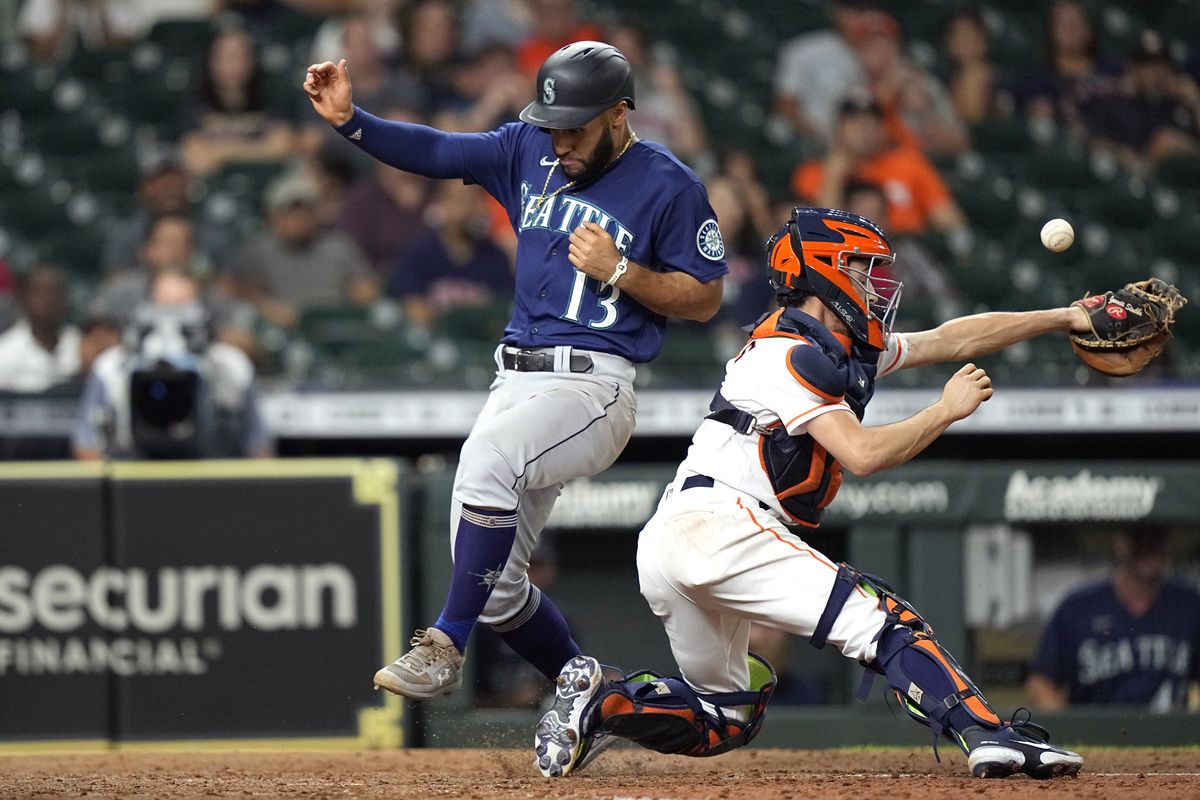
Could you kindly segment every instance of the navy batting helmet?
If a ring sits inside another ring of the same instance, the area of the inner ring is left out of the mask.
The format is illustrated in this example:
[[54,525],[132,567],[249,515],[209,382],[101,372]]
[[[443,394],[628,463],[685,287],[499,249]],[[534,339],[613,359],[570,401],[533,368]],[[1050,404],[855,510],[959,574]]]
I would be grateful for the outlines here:
[[538,71],[536,82],[536,99],[520,113],[520,119],[528,124],[551,129],[568,129],[581,127],[621,100],[626,101],[630,109],[634,108],[634,83],[632,69],[624,55],[612,45],[594,41],[579,41],[563,47],[548,57]]

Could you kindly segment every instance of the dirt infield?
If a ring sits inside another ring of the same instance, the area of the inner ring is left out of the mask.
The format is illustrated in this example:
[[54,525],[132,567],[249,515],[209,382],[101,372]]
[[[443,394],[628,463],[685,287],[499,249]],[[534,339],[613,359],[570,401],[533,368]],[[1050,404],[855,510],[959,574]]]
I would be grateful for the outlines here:
[[574,798],[716,800],[795,798],[948,798],[953,797],[1120,798],[1153,796],[1157,800],[1200,797],[1200,750],[1085,750],[1085,771],[1078,778],[1039,782],[1023,777],[989,781],[967,779],[961,754],[947,752],[937,765],[928,750],[845,751],[808,751],[748,748],[715,759],[690,759],[662,756],[638,749],[615,748],[577,775],[555,780],[540,778],[527,751],[440,749],[339,753],[195,753],[161,752],[0,756],[0,798],[40,798],[361,798]]

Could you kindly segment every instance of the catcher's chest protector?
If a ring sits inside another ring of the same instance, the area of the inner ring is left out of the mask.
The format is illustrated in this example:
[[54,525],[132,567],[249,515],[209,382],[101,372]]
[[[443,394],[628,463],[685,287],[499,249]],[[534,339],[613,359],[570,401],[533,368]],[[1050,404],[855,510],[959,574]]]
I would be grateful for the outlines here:
[[[709,418],[729,424],[743,434],[758,432],[760,460],[781,506],[793,522],[810,527],[819,525],[825,508],[834,498],[842,482],[842,466],[808,434],[792,436],[780,425],[765,430],[758,428],[752,416],[735,408],[718,392],[711,404]],[[829,330],[812,317],[794,308],[786,308],[761,318],[750,335],[752,340],[769,337],[783,337],[798,340],[798,346],[792,350],[788,367],[799,382],[832,402],[845,401],[861,421],[874,390],[878,353],[853,346],[849,352]]]
[[776,673],[766,660],[752,652],[747,654],[752,687],[749,691],[715,694],[699,694],[680,678],[662,677],[648,670],[633,674],[623,680],[611,682],[594,702],[595,713],[599,715],[598,727],[607,733],[631,740],[645,747],[662,753],[701,757],[718,755],[750,742],[761,728],[767,703],[776,684]]

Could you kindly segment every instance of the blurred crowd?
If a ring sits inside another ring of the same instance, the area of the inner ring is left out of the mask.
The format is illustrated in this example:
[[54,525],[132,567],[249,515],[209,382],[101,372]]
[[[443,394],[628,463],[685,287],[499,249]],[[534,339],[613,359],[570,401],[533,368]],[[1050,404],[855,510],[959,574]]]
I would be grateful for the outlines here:
[[[307,63],[347,58],[357,104],[380,115],[459,131],[488,130],[514,118],[532,94],[532,76],[547,54],[573,39],[602,38],[622,49],[636,69],[638,101],[631,123],[640,137],[665,143],[707,182],[731,262],[723,311],[707,330],[714,365],[737,346],[741,331],[772,303],[761,269],[763,245],[794,203],[842,207],[879,221],[902,256],[894,266],[915,326],[985,307],[990,299],[963,288],[980,240],[945,174],[973,152],[976,137],[1016,120],[1035,142],[1069,142],[1115,163],[1130,175],[1149,177],[1174,157],[1200,155],[1200,92],[1194,77],[1200,60],[1155,29],[1138,30],[1124,52],[1105,52],[1099,45],[1097,5],[1083,0],[1048,1],[1022,70],[1002,66],[990,49],[1006,18],[993,6],[945,2],[937,40],[907,41],[902,4],[849,0],[795,5],[822,13],[824,24],[781,44],[776,53],[767,120],[775,141],[791,142],[794,159],[764,166],[760,152],[712,133],[708,88],[685,68],[705,61],[705,53],[682,51],[639,25],[638,3],[589,4],[575,0],[7,0],[0,9],[10,20],[6,78],[86,73],[114,51],[139,60],[140,45],[159,46],[163,80],[180,60],[187,65],[174,112],[161,111],[156,125],[135,130],[132,191],[120,196],[95,191],[101,239],[93,268],[82,270],[43,239],[0,260],[0,391],[32,392],[82,376],[104,343],[117,344],[162,273],[181,273],[195,280],[216,341],[241,349],[263,377],[310,378],[314,358],[353,351],[360,339],[382,362],[418,352],[439,353],[444,365],[475,356],[430,346],[440,331],[461,347],[463,310],[476,310],[480,341],[492,341],[512,295],[515,237],[499,205],[477,187],[429,181],[366,159],[313,114],[299,86]],[[7,148],[5,168],[20,177],[21,156],[39,152],[38,127],[5,111],[23,145]],[[8,245],[21,226],[0,218]],[[686,0],[677,0],[679,15],[696,12]]]

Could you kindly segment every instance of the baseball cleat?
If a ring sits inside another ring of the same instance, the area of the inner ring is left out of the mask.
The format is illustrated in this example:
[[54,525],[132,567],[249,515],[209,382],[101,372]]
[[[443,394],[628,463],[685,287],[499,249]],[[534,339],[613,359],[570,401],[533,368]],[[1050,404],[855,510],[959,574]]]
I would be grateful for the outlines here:
[[440,695],[448,695],[461,686],[463,657],[446,634],[437,628],[418,629],[410,642],[412,649],[391,664],[377,671],[374,677],[374,686],[413,699],[427,699]]
[[1023,721],[1017,721],[1015,714],[1013,721],[995,730],[974,726],[963,731],[962,736],[967,745],[969,769],[975,778],[1002,778],[1022,772],[1036,779],[1077,776],[1084,761],[1079,754],[1049,745],[1049,733],[1041,726],[1029,721],[1027,716]]
[[570,659],[564,666],[556,680],[556,699],[550,710],[542,717],[535,730],[535,761],[542,775],[546,777],[563,777],[594,759],[610,742],[603,741],[612,737],[591,738],[584,729],[584,715],[604,683],[601,667],[597,659],[580,655]]

